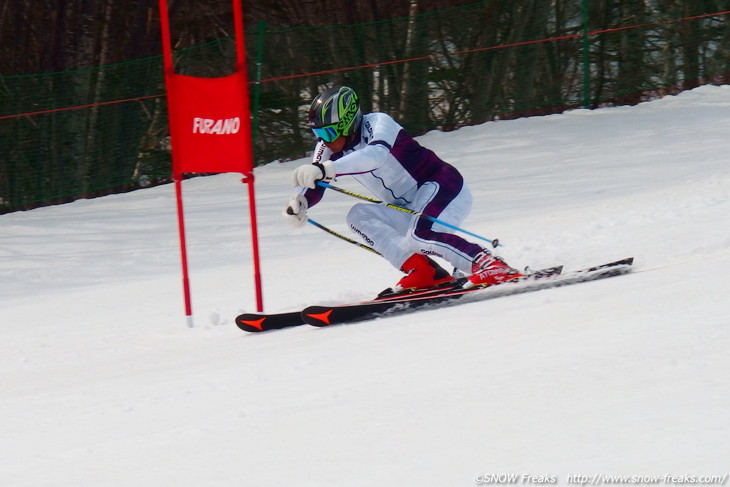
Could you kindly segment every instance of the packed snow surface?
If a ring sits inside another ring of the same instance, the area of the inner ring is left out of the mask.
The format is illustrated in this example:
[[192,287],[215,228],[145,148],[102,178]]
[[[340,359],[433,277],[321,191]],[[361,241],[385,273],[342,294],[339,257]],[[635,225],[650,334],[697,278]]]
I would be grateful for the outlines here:
[[[517,484],[568,483],[620,474],[669,486],[673,478],[729,480],[730,453],[730,86],[707,86],[637,106],[573,111],[558,115],[487,123],[448,133],[432,132],[418,139],[463,172],[476,198],[465,228],[504,243],[499,253],[515,267],[563,264],[568,271],[633,255],[636,267],[631,274],[595,282],[322,329],[305,326],[262,334],[245,334],[234,325],[236,314],[256,310],[246,185],[233,173],[183,182],[195,327],[185,325],[174,190],[172,185],[0,216],[0,486],[147,486],[450,487],[484,485],[518,475]],[[310,226],[295,231],[282,220],[281,211],[292,191],[288,176],[301,161],[263,165],[255,170],[265,311],[290,311],[309,304],[350,302],[369,298],[399,280],[400,273],[379,257]],[[338,232],[350,235],[343,218],[355,199],[331,191],[308,215]],[[366,190],[344,178],[336,183],[361,192]]]

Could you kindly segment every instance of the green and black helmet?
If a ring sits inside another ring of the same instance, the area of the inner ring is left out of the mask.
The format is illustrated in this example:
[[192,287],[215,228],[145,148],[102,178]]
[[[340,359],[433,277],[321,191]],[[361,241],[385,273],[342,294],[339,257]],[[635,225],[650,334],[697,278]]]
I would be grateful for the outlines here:
[[317,138],[329,143],[341,136],[348,136],[359,129],[362,121],[362,115],[359,104],[359,98],[353,89],[345,86],[335,86],[320,93],[312,102],[308,116],[308,123]]

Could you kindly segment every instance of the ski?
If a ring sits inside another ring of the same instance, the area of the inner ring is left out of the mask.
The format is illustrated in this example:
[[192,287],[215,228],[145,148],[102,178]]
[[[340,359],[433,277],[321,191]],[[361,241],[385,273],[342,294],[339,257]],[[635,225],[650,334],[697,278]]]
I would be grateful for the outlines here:
[[633,257],[564,274],[542,275],[537,277],[533,274],[521,279],[507,282],[496,286],[478,286],[467,289],[455,288],[432,294],[391,299],[386,301],[376,301],[340,306],[309,306],[302,311],[302,320],[311,325],[319,327],[367,320],[396,313],[415,310],[427,306],[452,304],[452,302],[466,302],[489,299],[509,295],[568,285],[620,275],[629,272],[633,263]]
[[[301,310],[296,311],[266,314],[264,313],[245,313],[240,315],[235,318],[235,323],[241,330],[252,333],[281,329],[298,326],[306,324],[301,315]],[[417,291],[395,292],[390,288],[380,293],[376,298],[371,301],[364,301],[363,303],[379,301],[385,302],[394,299],[401,299],[405,297],[417,297],[439,294],[446,290],[452,289],[459,285],[463,284],[463,280],[450,285]]]
[[254,333],[286,328],[305,324],[301,316],[301,311],[267,314],[253,313],[245,313],[238,316],[235,319],[236,324],[241,330]]
[[[302,314],[303,310],[287,312],[266,314],[260,313],[244,313],[235,318],[236,325],[243,331],[255,333],[298,326],[307,324]],[[462,278],[451,283],[427,289],[396,292],[389,288],[383,291],[374,299],[345,306],[359,306],[377,303],[384,304],[406,299],[422,299],[441,295],[445,293],[462,291],[462,287],[466,279]],[[562,270],[562,265],[530,272],[521,280],[532,280],[559,275]]]

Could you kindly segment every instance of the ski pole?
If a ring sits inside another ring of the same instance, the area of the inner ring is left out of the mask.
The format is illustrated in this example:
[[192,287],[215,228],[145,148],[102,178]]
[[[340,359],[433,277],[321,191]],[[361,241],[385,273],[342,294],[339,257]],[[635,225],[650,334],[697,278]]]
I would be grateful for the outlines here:
[[491,244],[495,248],[502,245],[499,241],[499,239],[489,239],[466,230],[431,216],[403,207],[397,205],[391,204],[363,195],[335,186],[323,181],[317,181],[316,184],[322,187],[334,190],[341,193],[376,204],[380,204],[392,209],[400,211],[417,216],[425,218],[431,221],[487,242]]
[[336,232],[329,228],[315,221],[308,217],[307,222],[308,222],[316,227],[321,229],[328,233],[341,239],[345,241],[353,244],[361,248],[369,251],[377,255],[382,255],[376,250],[366,245],[349,238],[341,234]]

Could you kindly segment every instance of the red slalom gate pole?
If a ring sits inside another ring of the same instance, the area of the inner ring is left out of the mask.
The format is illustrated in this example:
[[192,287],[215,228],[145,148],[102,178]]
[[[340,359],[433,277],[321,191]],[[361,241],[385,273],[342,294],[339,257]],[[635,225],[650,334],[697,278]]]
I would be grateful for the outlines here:
[[184,298],[185,311],[188,327],[193,327],[191,296],[187,254],[183,204],[181,175],[174,176],[176,195],[180,246],[181,252],[182,278]]
[[250,214],[252,238],[252,246],[254,266],[254,281],[256,292],[256,306],[258,312],[263,312],[262,279],[261,280],[260,258],[258,241],[257,218],[255,200],[254,179],[253,170],[244,176],[242,182],[248,185],[249,208]]

